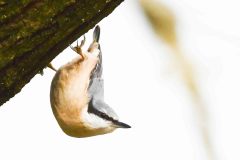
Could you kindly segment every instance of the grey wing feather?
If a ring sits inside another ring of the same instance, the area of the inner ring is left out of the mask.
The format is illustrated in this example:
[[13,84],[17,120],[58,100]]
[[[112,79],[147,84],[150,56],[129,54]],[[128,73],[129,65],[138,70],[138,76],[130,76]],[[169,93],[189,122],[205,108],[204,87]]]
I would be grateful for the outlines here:
[[98,99],[92,99],[91,102],[91,106],[92,108],[90,108],[90,112],[91,110],[92,109],[94,110],[95,108],[96,110],[106,114],[107,116],[114,119],[114,120],[118,120],[118,116],[117,115],[111,107],[103,101]]
[[99,100],[104,100],[104,80],[100,78],[95,78],[91,80],[89,86],[88,91],[90,98],[101,99]]

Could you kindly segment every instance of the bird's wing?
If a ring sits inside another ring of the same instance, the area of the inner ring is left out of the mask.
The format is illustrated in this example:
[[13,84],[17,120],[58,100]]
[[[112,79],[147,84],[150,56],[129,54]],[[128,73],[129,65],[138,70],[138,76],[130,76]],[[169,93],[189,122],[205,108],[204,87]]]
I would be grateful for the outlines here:
[[95,78],[91,79],[88,89],[88,91],[90,98],[95,97],[93,98],[104,100],[104,80],[101,78]]

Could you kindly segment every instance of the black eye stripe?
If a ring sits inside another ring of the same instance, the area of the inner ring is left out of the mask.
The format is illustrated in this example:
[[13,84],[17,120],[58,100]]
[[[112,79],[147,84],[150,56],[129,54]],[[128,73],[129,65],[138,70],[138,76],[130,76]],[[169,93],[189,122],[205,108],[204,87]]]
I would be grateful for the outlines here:
[[115,125],[120,127],[121,128],[131,128],[131,126],[129,126],[129,125],[114,119],[114,118],[108,116],[107,114],[100,111],[95,108],[94,109],[93,103],[93,99],[91,99],[88,106],[88,113],[91,113],[99,117],[108,121],[110,121]]
[[108,116],[107,114],[100,111],[95,108],[94,108],[92,100],[92,98],[89,103],[88,110],[88,112],[93,114],[99,117],[112,122],[114,123],[119,122],[117,120],[113,119],[113,118]]

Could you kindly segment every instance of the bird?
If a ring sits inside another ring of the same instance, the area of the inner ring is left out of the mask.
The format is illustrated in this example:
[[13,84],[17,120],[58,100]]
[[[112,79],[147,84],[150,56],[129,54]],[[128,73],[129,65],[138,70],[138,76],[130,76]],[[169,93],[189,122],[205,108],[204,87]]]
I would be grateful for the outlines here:
[[63,132],[69,136],[79,138],[89,137],[94,136],[106,134],[112,132],[118,128],[131,128],[131,126],[127,124],[120,121],[117,115],[113,109],[104,101],[104,80],[102,74],[103,70],[102,59],[102,54],[99,41],[100,35],[100,27],[97,25],[94,30],[93,35],[93,40],[88,49],[84,52],[82,48],[86,41],[85,36],[80,45],[75,46],[75,47],[69,46],[79,55],[76,58],[64,65],[57,70],[55,75],[52,80],[50,92],[50,101],[52,110],[55,117],[59,125]]

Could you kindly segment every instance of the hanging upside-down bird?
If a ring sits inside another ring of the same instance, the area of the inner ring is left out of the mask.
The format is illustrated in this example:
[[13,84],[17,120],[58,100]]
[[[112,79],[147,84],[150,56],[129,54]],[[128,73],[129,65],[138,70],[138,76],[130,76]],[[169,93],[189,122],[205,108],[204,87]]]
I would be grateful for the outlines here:
[[119,121],[117,116],[113,110],[104,102],[104,88],[102,74],[102,55],[99,44],[100,30],[99,26],[97,26],[94,31],[93,36],[93,41],[87,51],[82,51],[82,47],[85,41],[85,36],[80,46],[72,47],[71,48],[80,55],[77,58],[65,65],[60,68],[56,73],[52,81],[50,94],[51,106],[58,123],[64,132],[68,135],[74,137],[86,137],[104,134],[109,133],[113,131],[117,128],[130,128],[130,126],[126,124]]

